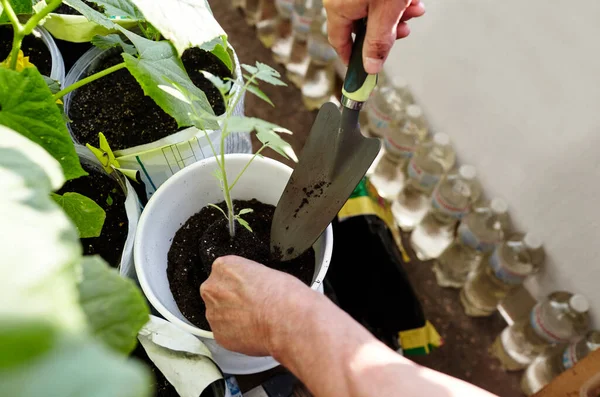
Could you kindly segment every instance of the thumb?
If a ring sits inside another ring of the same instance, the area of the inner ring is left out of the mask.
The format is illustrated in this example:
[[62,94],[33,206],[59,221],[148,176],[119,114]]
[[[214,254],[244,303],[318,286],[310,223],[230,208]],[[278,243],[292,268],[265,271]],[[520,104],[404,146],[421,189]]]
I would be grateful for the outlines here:
[[368,15],[367,29],[363,51],[363,62],[366,72],[370,74],[375,74],[380,72],[397,37],[397,31],[400,20],[410,0],[373,0],[370,5]]

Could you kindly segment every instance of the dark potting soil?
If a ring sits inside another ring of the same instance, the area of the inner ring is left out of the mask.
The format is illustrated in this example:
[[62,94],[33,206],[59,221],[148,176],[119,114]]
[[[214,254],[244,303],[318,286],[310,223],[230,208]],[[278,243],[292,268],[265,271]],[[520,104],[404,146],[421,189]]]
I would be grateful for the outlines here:
[[[249,201],[234,200],[235,213],[244,208],[252,208],[253,212],[242,216],[252,228],[253,232],[248,231],[240,225],[236,223],[236,235],[233,242],[230,240],[227,225],[222,214],[215,208],[208,206],[188,219],[184,225],[177,231],[168,254],[168,263],[167,274],[171,290],[178,306],[184,316],[195,325],[206,330],[211,330],[205,316],[205,305],[199,294],[199,287],[208,278],[213,261],[218,257],[226,255],[236,255],[248,258],[270,267],[293,275],[308,285],[312,283],[315,267],[315,253],[312,248],[292,261],[282,262],[270,256],[270,230],[275,207],[254,199]],[[216,204],[225,210],[225,202]]]
[[81,239],[84,255],[99,255],[113,267],[120,265],[121,257],[128,232],[128,221],[124,203],[126,197],[120,185],[113,179],[107,175],[99,172],[83,163],[83,167],[90,175],[71,180],[66,182],[58,193],[75,192],[84,195],[97,203],[106,212],[106,216],[101,235],[98,237]]
[[[21,48],[25,56],[29,56],[29,61],[34,64],[42,75],[50,76],[52,61],[50,51],[42,40],[32,35],[28,35],[23,40]],[[12,48],[13,32],[13,28],[9,24],[4,26],[0,26],[0,62],[5,60],[10,54]]]
[[[145,95],[141,87],[127,69],[120,70],[77,89],[73,94],[69,111],[69,117],[72,121],[71,128],[80,143],[98,144],[98,132],[103,132],[114,150],[124,149],[158,140],[179,131],[176,121],[163,111],[150,97]],[[219,91],[200,73],[203,69],[222,78],[231,77],[229,70],[216,56],[194,47],[185,51],[182,57],[182,61],[193,83],[205,93],[215,113],[222,114],[225,108]],[[94,70],[89,71],[87,76],[122,62],[122,57],[118,53],[104,59]]]

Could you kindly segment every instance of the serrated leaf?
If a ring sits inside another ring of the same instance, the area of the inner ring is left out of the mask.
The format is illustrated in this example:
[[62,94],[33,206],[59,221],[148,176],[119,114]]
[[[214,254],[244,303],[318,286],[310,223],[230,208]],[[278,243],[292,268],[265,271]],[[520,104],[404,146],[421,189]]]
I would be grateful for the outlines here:
[[214,17],[207,2],[203,0],[188,0],[184,1],[178,0],[130,0],[141,12],[147,21],[160,31],[163,36],[173,44],[180,57],[187,48],[199,47],[210,52],[219,42],[214,39],[220,39],[220,43],[224,44],[227,36],[225,32]]
[[80,0],[63,0],[64,3],[70,6],[76,10],[80,13],[90,21],[95,23],[107,29],[112,30],[117,29],[117,25],[112,21],[105,15],[95,10]]
[[34,142],[39,144],[53,156],[61,164],[65,177],[69,180],[88,174],[81,167],[75,148],[61,113],[56,104],[51,92],[42,76],[36,68],[26,68],[21,73],[0,67],[0,123],[18,132]]
[[208,206],[215,208],[221,212],[226,219],[227,217],[227,215],[223,209],[216,205],[211,203],[209,203]]
[[109,267],[99,256],[84,257],[82,265],[83,273],[82,279],[78,286],[80,303],[88,320],[92,333],[106,344],[115,350],[124,354],[128,354],[134,349],[137,342],[137,334],[142,327],[149,319],[149,309],[142,294],[132,280],[120,276],[117,270]]
[[102,229],[106,215],[105,211],[95,202],[91,199],[78,193],[72,192],[67,192],[62,195],[54,194],[50,195],[54,200],[65,212],[77,228],[80,238],[86,238],[97,237],[101,235]]
[[[139,59],[127,53],[122,54],[127,68],[143,89],[145,94],[149,96],[168,114],[175,119],[179,127],[196,125],[197,121],[193,118],[194,112],[198,107],[208,114],[214,114],[206,95],[192,83],[174,49],[170,43],[166,41],[155,42],[141,37],[120,27],[121,32],[126,35],[139,52]],[[173,100],[173,95],[165,91],[164,87],[170,87],[178,92],[182,88],[198,100],[191,103],[179,100]],[[218,129],[218,124],[211,120],[204,119],[204,129]]]
[[91,43],[95,46],[101,49],[107,49],[115,47],[121,47],[123,50],[125,52],[132,55],[136,55],[137,51],[134,46],[125,42],[120,35],[116,34],[110,34],[105,36],[101,36],[97,35],[92,38]]
[[105,15],[111,17],[117,17],[126,18],[134,20],[141,20],[144,18],[142,13],[140,11],[135,5],[135,4],[128,0],[89,0],[99,6],[103,7]]
[[274,106],[273,102],[270,99],[264,92],[260,90],[257,86],[251,84],[247,86],[247,90],[255,95],[272,106]]
[[257,79],[258,79],[276,86],[286,86],[287,84],[280,80],[281,75],[278,71],[268,65],[257,61],[256,64],[256,70],[257,70],[254,74]]
[[[258,72],[258,68],[254,66],[246,64],[242,64],[241,67],[252,75],[253,75]],[[247,78],[248,78],[248,76],[244,76]]]
[[253,232],[253,231],[248,222],[245,220],[239,217],[234,218],[238,221],[238,223],[248,230],[248,231]]
[[202,71],[203,76],[208,80],[224,95],[228,93],[231,88],[233,82],[229,81],[223,81],[221,78],[206,71]]
[[238,214],[238,216],[239,216],[246,214],[255,212],[252,210],[254,209],[247,208],[240,210]]

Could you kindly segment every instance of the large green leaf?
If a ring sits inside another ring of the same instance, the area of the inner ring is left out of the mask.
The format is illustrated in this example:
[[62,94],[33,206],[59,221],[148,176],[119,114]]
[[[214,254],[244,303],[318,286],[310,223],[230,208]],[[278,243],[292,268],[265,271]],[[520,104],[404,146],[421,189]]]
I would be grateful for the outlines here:
[[117,28],[117,24],[116,24],[103,14],[95,10],[80,0],[63,0],[64,3],[70,6],[78,11],[90,21],[94,22],[103,27],[111,30],[115,30]]
[[39,144],[55,158],[61,164],[66,179],[73,179],[83,175],[87,175],[81,166],[72,141],[61,113],[54,100],[51,92],[41,74],[34,68],[27,68],[19,72],[0,67],[0,123],[20,133],[29,139]]
[[102,7],[103,7],[105,15],[112,17],[116,17],[127,18],[135,20],[139,20],[143,19],[143,15],[135,5],[131,1],[127,0],[90,0],[94,3]]
[[80,238],[86,238],[97,237],[101,235],[102,229],[106,216],[105,211],[93,200],[81,194],[73,192],[68,192],[62,195],[54,194],[50,195],[61,207],[73,222],[77,228]]
[[[172,43],[180,57],[187,48],[200,47],[210,51],[219,43],[225,46],[226,33],[213,16],[207,1],[203,0],[159,0],[131,0],[142,13],[147,21],[160,31],[162,35]],[[209,42],[212,47],[206,47]]]
[[0,303],[0,315],[32,316],[42,321],[46,320],[67,329],[84,329],[85,318],[78,304],[78,293],[75,283],[81,252],[77,231],[61,209],[49,196],[50,192],[59,188],[64,181],[59,164],[39,146],[4,126],[0,126],[0,198]]
[[133,45],[125,43],[121,36],[117,34],[110,34],[105,36],[101,36],[97,35],[92,38],[91,43],[95,46],[101,49],[108,49],[116,47],[121,47],[123,50],[125,52],[132,55],[136,55],[137,51]]
[[[8,0],[11,7],[17,15],[31,15],[33,12],[33,5],[31,0]],[[0,24],[5,24],[10,22],[7,15],[4,11],[2,4],[0,4]]]
[[[196,104],[208,114],[214,114],[205,94],[193,84],[186,72],[176,52],[170,43],[166,41],[154,42],[121,28],[122,33],[126,35],[137,49],[139,54],[139,58],[126,53],[122,54],[127,68],[136,79],[146,94],[151,97],[163,110],[174,118],[180,127],[194,125],[193,113],[194,109],[191,104],[184,101],[176,100],[167,92],[169,88],[178,92],[180,86],[197,99]],[[205,129],[217,129],[219,125],[210,120],[205,120]]]
[[[0,322],[0,355],[9,354],[13,357],[28,357],[28,361],[13,365],[0,367],[0,388],[2,396],[19,397],[58,396],[63,397],[144,397],[150,395],[150,380],[148,371],[141,366],[110,351],[99,343],[84,337],[79,337],[62,332],[39,322],[21,319],[17,321],[9,321],[8,328],[5,322]],[[35,355],[31,357],[32,347],[37,350]],[[19,342],[15,345],[8,345],[13,342]]]
[[80,302],[94,334],[112,348],[126,354],[131,352],[137,343],[137,333],[149,319],[149,310],[142,294],[131,280],[121,277],[116,269],[111,268],[98,257],[85,257],[83,265],[83,277],[79,285]]
[[284,133],[287,134],[293,134],[289,130],[269,122],[257,118],[240,116],[231,116],[228,121],[228,130],[232,132],[249,132],[256,131],[256,136],[260,142],[267,146],[286,158],[289,158],[296,162],[298,161],[296,154],[290,144],[281,138],[278,134]]

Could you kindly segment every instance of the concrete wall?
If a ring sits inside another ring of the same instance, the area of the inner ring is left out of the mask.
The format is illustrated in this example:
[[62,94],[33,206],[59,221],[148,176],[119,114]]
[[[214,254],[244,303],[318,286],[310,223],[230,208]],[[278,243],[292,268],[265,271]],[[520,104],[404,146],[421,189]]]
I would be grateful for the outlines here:
[[590,299],[596,324],[600,322],[600,0],[582,0],[574,2],[538,0],[519,1],[459,0],[425,0],[428,15],[411,24],[413,34],[407,39],[397,43],[386,67],[387,73],[405,75],[435,129],[449,133],[452,138],[461,162],[475,164],[488,195],[503,195],[509,202],[513,217],[521,230],[535,230],[543,237],[549,257],[544,271],[526,285],[536,297],[559,288],[583,293]]

